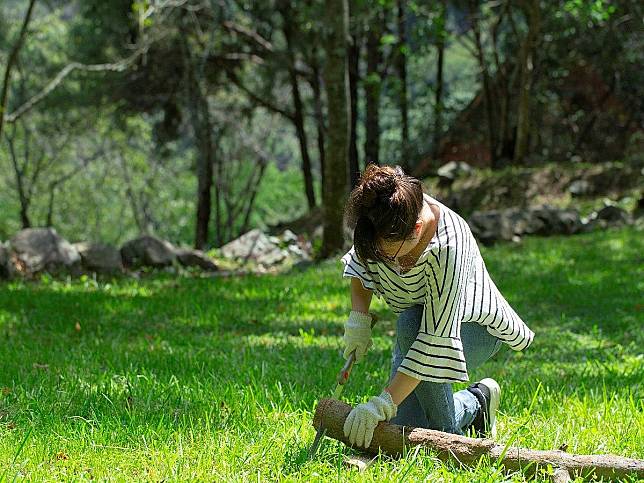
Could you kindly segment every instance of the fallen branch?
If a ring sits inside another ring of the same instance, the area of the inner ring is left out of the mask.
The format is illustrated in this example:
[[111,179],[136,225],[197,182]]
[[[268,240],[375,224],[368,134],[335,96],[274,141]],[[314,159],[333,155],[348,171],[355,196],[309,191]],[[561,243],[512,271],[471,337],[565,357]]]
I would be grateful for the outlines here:
[[[365,450],[373,455],[379,451],[394,456],[399,456],[410,448],[421,445],[435,451],[441,461],[456,461],[465,465],[473,465],[482,457],[487,456],[493,461],[499,461],[507,470],[514,471],[521,470],[533,475],[538,468],[549,465],[566,471],[575,476],[587,477],[591,475],[612,479],[634,474],[640,478],[644,478],[644,461],[612,455],[576,455],[557,450],[552,451],[536,450],[511,446],[507,447],[489,439],[477,439],[421,428],[408,427],[382,422],[376,427],[370,447]],[[331,399],[322,399],[317,406],[313,422],[314,427],[318,428],[322,424],[326,429],[326,435],[351,446],[343,432],[343,425],[352,407],[344,402]]]

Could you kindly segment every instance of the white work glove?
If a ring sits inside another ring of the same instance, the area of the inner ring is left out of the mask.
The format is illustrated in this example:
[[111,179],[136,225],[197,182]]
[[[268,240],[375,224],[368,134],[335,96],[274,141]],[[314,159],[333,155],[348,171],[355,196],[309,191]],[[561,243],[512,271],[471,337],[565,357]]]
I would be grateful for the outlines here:
[[343,355],[345,359],[349,358],[351,352],[355,350],[355,361],[358,362],[363,358],[368,348],[372,345],[371,336],[371,324],[372,318],[370,315],[355,311],[351,311],[349,317],[344,326],[345,330],[343,338],[345,349]]
[[380,396],[372,397],[369,402],[360,404],[353,409],[348,416],[344,424],[344,434],[352,445],[367,448],[371,445],[374,430],[380,421],[388,421],[396,415],[397,411],[397,407],[394,403],[390,394],[384,390]]

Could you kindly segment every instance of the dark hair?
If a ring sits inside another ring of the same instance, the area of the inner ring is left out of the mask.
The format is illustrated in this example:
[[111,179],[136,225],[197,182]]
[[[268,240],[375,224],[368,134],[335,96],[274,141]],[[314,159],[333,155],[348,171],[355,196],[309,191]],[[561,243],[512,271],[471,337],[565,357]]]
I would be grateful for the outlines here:
[[345,208],[345,220],[348,226],[354,229],[354,247],[359,258],[364,262],[368,260],[384,260],[378,245],[379,240],[399,241],[409,238],[412,234],[423,204],[423,193],[421,183],[417,178],[406,175],[400,167],[378,166],[370,163],[362,174],[358,184],[352,191]]

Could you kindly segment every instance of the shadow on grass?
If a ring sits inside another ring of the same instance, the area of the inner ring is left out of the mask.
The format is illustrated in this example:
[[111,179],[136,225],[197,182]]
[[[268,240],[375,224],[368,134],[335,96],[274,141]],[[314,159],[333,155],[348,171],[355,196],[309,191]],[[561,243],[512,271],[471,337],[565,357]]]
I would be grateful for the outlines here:
[[[33,285],[0,286],[0,336],[8,349],[1,358],[0,386],[16,387],[15,393],[0,400],[0,407],[28,419],[76,416],[95,421],[101,413],[142,424],[198,418],[208,409],[221,429],[254,406],[312,410],[315,401],[330,394],[341,361],[338,341],[349,304],[347,287],[331,269],[322,265],[278,277],[244,277],[237,279],[176,279],[162,277],[144,282],[144,289],[117,285],[112,291]],[[538,381],[551,388],[583,397],[601,398],[597,387],[621,395],[641,383],[641,365],[622,363],[641,354],[642,334],[639,281],[632,265],[637,247],[620,248],[600,239],[595,243],[556,243],[543,250],[543,271],[536,261],[528,274],[516,269],[518,258],[539,252],[539,248],[511,248],[490,255],[490,270],[500,289],[537,334],[534,345],[522,355],[508,351],[485,367],[487,375],[520,388]],[[389,370],[389,344],[378,344],[362,366],[357,366],[346,396],[355,398],[381,390]],[[381,312],[384,329],[375,331],[380,339],[393,327],[394,313]],[[233,407],[225,406],[227,397],[247,398]],[[43,392],[39,411],[34,411],[32,397]]]

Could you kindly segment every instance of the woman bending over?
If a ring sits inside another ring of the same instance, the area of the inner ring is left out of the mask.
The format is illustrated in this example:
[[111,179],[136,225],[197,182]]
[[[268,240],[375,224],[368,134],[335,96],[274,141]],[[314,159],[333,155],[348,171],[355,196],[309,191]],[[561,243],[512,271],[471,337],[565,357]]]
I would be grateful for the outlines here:
[[352,310],[344,328],[345,359],[355,350],[357,362],[362,359],[371,342],[371,318],[369,308],[373,293],[382,298],[398,316],[390,379],[382,394],[353,408],[345,423],[343,431],[353,445],[369,447],[377,422],[384,420],[406,425],[462,434],[471,428],[479,435],[496,436],[496,413],[500,399],[500,386],[491,378],[484,379],[459,392],[452,393],[452,383],[468,380],[468,369],[476,368],[495,354],[504,342],[516,351],[530,346],[534,335],[499,292],[488,273],[475,240],[466,222],[456,213],[438,201],[423,193],[420,181],[404,174],[401,168],[370,166],[364,172],[358,185],[351,193],[346,209],[347,222],[354,231],[354,245],[343,258],[345,277],[351,277]]

